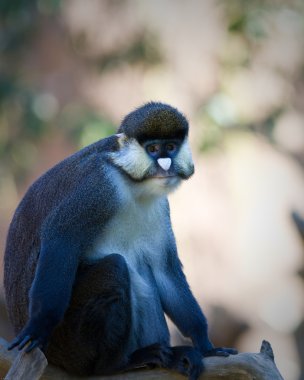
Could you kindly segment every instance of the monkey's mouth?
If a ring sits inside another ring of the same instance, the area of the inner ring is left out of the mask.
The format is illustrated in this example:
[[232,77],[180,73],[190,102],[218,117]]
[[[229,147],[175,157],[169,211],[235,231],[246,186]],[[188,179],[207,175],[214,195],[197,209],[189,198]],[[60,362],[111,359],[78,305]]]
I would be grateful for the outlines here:
[[164,170],[161,168],[154,168],[148,172],[146,174],[143,179],[149,179],[159,183],[162,186],[167,185],[171,186],[170,185],[180,181],[182,179],[184,179],[183,173],[181,173],[178,171],[173,167],[168,170]]
[[172,169],[170,168],[169,170],[165,170],[161,168],[157,168],[156,170],[151,171],[148,175],[149,178],[154,179],[152,178],[159,179],[163,179],[176,177],[178,176],[176,172]]
[[170,178],[177,177],[176,175],[172,174],[156,174],[158,175],[154,175],[149,178],[161,179]]

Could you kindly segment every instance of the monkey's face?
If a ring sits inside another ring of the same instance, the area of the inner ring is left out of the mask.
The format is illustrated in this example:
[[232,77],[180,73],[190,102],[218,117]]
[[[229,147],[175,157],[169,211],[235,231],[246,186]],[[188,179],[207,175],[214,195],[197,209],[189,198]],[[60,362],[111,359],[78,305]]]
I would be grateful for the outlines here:
[[116,152],[112,154],[112,159],[115,165],[119,167],[134,181],[141,184],[145,191],[157,195],[169,193],[177,187],[183,179],[186,180],[194,173],[194,167],[190,150],[187,138],[181,139],[157,139],[149,140],[139,143],[135,138],[131,138],[122,133],[118,135],[118,141],[120,149]]

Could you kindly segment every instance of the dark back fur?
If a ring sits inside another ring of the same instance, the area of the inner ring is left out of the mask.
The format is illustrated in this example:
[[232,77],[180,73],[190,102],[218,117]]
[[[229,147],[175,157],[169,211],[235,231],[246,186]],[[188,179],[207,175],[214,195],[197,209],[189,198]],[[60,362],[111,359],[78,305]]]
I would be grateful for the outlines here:
[[[105,152],[118,149],[117,140],[114,136],[100,141],[85,148],[56,165],[37,180],[28,190],[16,211],[9,229],[4,258],[4,284],[9,317],[17,333],[21,330],[28,318],[29,290],[33,281],[40,249],[40,239],[43,232],[43,225],[50,213],[54,211],[61,202],[80,185],[84,183],[84,191],[87,183],[88,191],[92,187],[92,181],[98,181],[98,171],[102,177],[102,157]],[[86,191],[79,195],[85,198],[78,203],[85,203]],[[100,186],[93,184],[94,189],[100,188]]]

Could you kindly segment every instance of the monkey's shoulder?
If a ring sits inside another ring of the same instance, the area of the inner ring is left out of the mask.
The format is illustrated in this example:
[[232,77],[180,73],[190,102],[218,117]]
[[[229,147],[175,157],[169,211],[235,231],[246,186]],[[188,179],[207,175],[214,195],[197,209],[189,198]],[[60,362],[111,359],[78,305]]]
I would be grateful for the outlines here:
[[[108,155],[118,148],[117,137],[114,135],[98,141],[82,149],[63,160],[44,173],[33,185],[33,187],[42,187],[45,185],[59,185],[64,188],[65,193],[68,186],[73,187],[73,185],[77,185],[83,180],[87,180],[91,177],[102,178],[106,173],[105,167],[109,162]],[[97,177],[98,172],[101,176]]]
[[106,194],[113,191],[109,178],[110,172],[108,169],[108,155],[117,148],[117,139],[115,135],[101,140],[82,149],[58,163],[43,174],[31,185],[25,194],[17,210],[17,214],[30,209],[36,212],[46,211],[49,209],[53,209],[63,201],[69,199],[73,195],[79,198],[83,194],[82,203],[85,203],[92,195],[97,196],[101,193]]
[[36,233],[40,233],[42,224],[48,228],[59,224],[68,226],[73,220],[73,225],[77,224],[85,224],[86,218],[91,219],[99,212],[102,217],[102,211],[108,215],[114,211],[118,192],[110,178],[111,174],[111,166],[108,161],[108,154],[116,149],[117,139],[115,135],[99,141],[79,151],[68,157],[51,168],[36,180],[28,189],[16,210],[10,228],[15,233],[24,234],[23,227],[30,224]]

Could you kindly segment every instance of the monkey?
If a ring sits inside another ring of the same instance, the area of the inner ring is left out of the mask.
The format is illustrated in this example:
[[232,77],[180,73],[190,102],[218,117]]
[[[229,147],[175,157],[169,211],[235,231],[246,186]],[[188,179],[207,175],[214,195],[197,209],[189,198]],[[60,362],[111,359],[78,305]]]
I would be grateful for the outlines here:
[[[43,350],[49,362],[75,375],[109,375],[142,367],[161,367],[176,370],[193,380],[197,379],[204,368],[202,358],[208,356],[227,356],[238,353],[234,348],[215,348],[209,339],[207,320],[191,291],[181,264],[171,223],[168,194],[193,175],[194,166],[188,140],[189,122],[182,113],[170,105],[158,102],[149,102],[134,110],[124,117],[116,134],[100,140],[80,150],[51,168],[31,185],[16,210],[9,228],[4,257],[4,286],[9,317],[15,329],[16,336],[7,349],[17,348],[29,352],[37,347]],[[189,337],[193,343],[188,346],[170,346],[170,335],[165,315],[169,317],[185,337]]]

